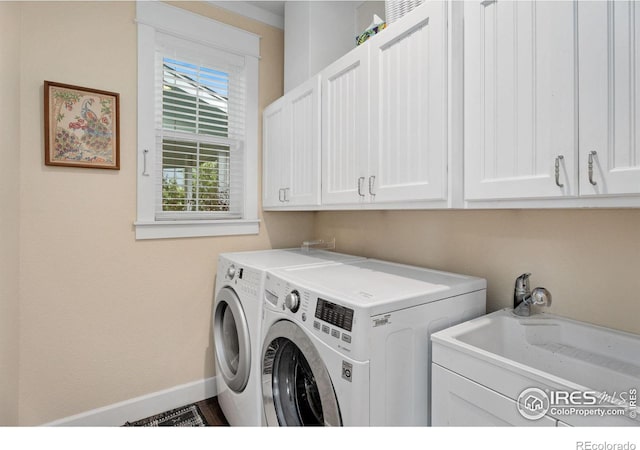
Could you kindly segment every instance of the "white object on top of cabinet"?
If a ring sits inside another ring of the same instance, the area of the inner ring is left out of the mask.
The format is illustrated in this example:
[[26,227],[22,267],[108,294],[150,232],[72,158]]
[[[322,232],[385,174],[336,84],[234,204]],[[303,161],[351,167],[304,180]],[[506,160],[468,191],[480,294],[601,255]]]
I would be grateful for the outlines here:
[[265,109],[263,115],[264,136],[263,141],[263,207],[272,208],[294,206],[314,206],[320,203],[320,79],[316,76],[288,93]]
[[638,142],[640,130],[640,48],[638,37],[640,33],[640,6],[635,2],[579,2],[578,9],[580,42],[579,48],[580,112],[579,136],[580,146],[580,196],[627,194],[640,194],[640,146]]
[[477,200],[550,198],[578,195],[575,171],[577,143],[576,136],[577,123],[576,6],[571,2],[513,2],[477,1],[464,3],[464,62],[465,84],[464,114],[465,142],[465,200]]

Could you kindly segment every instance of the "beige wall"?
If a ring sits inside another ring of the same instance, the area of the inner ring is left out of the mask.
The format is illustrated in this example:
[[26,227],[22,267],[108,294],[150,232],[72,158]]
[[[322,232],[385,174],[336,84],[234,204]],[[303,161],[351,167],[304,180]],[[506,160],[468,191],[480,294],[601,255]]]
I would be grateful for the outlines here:
[[553,303],[550,312],[580,320],[633,332],[640,333],[640,275],[640,210],[509,210],[505,211],[419,211],[323,212],[317,214],[315,236],[336,237],[336,247],[340,251],[483,277],[488,281],[488,311],[512,306],[514,281],[522,272],[532,272],[531,287],[542,286],[552,291]]
[[358,35],[368,28],[373,19],[373,15],[376,14],[383,20],[385,20],[385,1],[368,0],[361,3],[356,9],[356,35]]
[[[133,226],[136,210],[136,100],[137,90],[135,6],[133,2],[22,2],[20,116],[20,331],[19,424],[38,424],[214,375],[210,322],[217,254],[221,252],[296,245],[311,234],[313,214],[264,214],[259,236],[135,241]],[[43,166],[43,79],[119,92],[121,101],[121,171],[111,171]],[[260,109],[282,94],[283,32],[204,4],[179,3],[180,7],[187,8],[261,35],[260,88]]]
[[0,425],[16,425],[18,418],[18,394],[19,330],[18,325],[19,303],[18,265],[19,251],[19,164],[20,158],[19,135],[19,74],[16,69],[20,62],[19,42],[20,34],[20,6],[16,3],[0,2],[0,28],[2,36],[0,40],[0,108],[0,204],[2,208],[0,215]]

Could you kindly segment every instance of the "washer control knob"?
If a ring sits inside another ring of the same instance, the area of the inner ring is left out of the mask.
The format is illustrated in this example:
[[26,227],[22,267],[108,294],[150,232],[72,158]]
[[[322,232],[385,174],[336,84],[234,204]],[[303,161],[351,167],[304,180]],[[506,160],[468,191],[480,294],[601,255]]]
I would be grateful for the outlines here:
[[232,265],[228,267],[226,274],[227,278],[232,279],[233,279],[236,273],[236,269],[234,265]]
[[294,291],[290,292],[285,298],[285,304],[288,309],[292,312],[294,313],[298,311],[300,304],[300,299],[299,292],[294,290]]

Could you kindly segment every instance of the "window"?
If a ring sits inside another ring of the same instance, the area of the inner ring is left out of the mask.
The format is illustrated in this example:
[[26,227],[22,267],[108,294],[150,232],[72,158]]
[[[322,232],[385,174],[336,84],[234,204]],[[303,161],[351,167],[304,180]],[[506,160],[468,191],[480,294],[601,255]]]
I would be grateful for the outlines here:
[[137,239],[244,234],[258,233],[257,206],[257,119],[258,36],[165,4],[153,2],[137,2],[138,38],[138,142],[139,146]]
[[156,220],[237,218],[241,217],[243,178],[244,106],[244,81],[242,61],[235,61],[236,65],[232,65],[219,55],[205,48],[194,53],[194,45],[190,45],[189,52],[175,51],[176,45],[175,38],[160,35],[158,41],[164,44],[156,52],[156,108],[160,113],[156,115],[156,145],[162,180],[156,194]]

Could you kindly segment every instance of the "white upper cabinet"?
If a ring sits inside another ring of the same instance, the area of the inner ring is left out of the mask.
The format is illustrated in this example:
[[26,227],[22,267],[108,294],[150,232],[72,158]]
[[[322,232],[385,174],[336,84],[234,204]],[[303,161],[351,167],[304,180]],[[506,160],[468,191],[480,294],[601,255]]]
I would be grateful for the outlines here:
[[579,32],[580,125],[579,130],[580,154],[580,195],[640,194],[640,91],[640,4],[633,1],[578,2]]
[[510,1],[494,0],[451,2],[429,0],[321,71],[319,75],[272,104],[264,112],[264,207],[278,209],[513,208],[600,207],[640,207],[640,1]]
[[286,103],[286,99],[282,97],[267,107],[263,113],[263,207],[275,207],[282,206],[285,174],[283,172],[284,165],[289,164],[290,152],[290,137],[287,131],[289,119],[287,116]]
[[447,2],[433,1],[422,5],[327,68],[322,73],[322,203],[327,205],[419,202],[447,199]]
[[447,2],[430,1],[388,28],[381,34],[370,40],[371,76],[371,137],[369,159],[369,169],[366,173],[366,192],[377,202],[396,202],[446,199],[447,190]]
[[464,108],[465,200],[480,200],[570,197],[578,193],[576,174],[577,130],[577,49],[576,4],[572,2],[528,2],[477,1],[464,3]]
[[291,120],[289,125],[291,136],[291,151],[290,162],[284,166],[290,168],[285,201],[294,206],[309,205],[320,205],[320,137],[321,121],[320,98],[320,78],[316,76],[307,82],[289,92],[287,96],[290,100]]
[[263,207],[270,208],[301,206],[316,206],[320,204],[320,77],[315,77],[290,92],[266,108],[263,114],[264,135],[263,140]]
[[332,204],[357,203],[365,199],[369,141],[369,68],[368,45],[362,45],[344,56],[321,72],[322,88],[322,204]]

